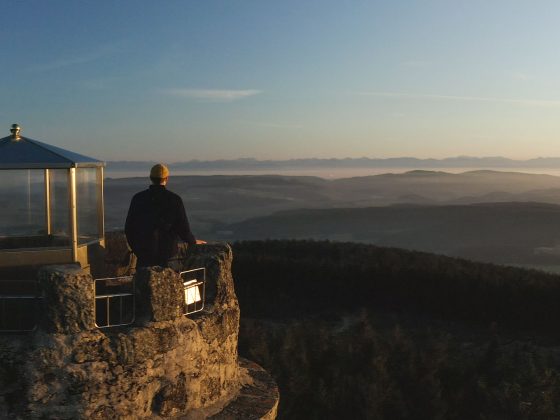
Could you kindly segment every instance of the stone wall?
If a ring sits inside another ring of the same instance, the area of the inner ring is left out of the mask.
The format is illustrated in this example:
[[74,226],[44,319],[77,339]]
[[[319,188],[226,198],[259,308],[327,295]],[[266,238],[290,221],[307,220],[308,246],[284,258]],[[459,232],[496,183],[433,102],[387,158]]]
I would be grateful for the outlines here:
[[[207,303],[204,311],[191,317],[183,316],[184,305],[182,284],[178,274],[169,269],[154,268],[139,270],[135,275],[136,320],[132,326],[104,329],[95,328],[93,305],[93,278],[75,267],[61,266],[43,269],[39,275],[39,286],[44,297],[41,318],[37,329],[27,335],[0,335],[0,418],[106,419],[111,418],[131,419],[187,416],[191,418],[205,417],[218,412],[238,394],[242,377],[238,366],[237,343],[240,312],[231,275],[232,250],[225,243],[193,247],[184,260],[184,267],[207,267]],[[115,266],[122,271],[117,256]],[[121,266],[128,264],[128,260],[123,257]]]

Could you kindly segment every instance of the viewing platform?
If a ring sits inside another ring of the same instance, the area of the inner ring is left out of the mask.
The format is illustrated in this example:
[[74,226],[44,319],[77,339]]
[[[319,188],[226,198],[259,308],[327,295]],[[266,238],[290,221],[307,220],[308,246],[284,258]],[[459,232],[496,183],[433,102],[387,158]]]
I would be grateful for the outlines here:
[[[279,395],[274,381],[264,370],[253,363],[239,358],[237,351],[240,312],[231,274],[232,251],[227,244],[210,244],[193,247],[182,259],[184,269],[204,267],[206,275],[205,309],[187,316],[184,283],[180,275],[175,271],[158,267],[138,270],[132,277],[134,285],[132,294],[135,316],[131,324],[99,329],[95,306],[96,296],[93,276],[74,265],[46,266],[39,271],[37,286],[39,294],[37,324],[31,332],[0,334],[0,417],[77,419],[138,418],[229,418],[275,418]],[[110,236],[110,242],[124,241],[124,234]],[[114,249],[122,248],[122,244],[108,247]]]
[[136,261],[122,232],[104,233],[103,162],[20,136],[20,126],[13,124],[10,136],[0,140],[0,171],[4,175],[0,191],[0,367],[0,418],[113,419],[204,418],[227,419],[275,419],[279,397],[275,382],[263,369],[251,362],[239,358],[237,353],[240,313],[231,272],[232,252],[228,245],[219,243],[187,247],[183,243],[177,262],[181,272],[159,267],[135,269]]

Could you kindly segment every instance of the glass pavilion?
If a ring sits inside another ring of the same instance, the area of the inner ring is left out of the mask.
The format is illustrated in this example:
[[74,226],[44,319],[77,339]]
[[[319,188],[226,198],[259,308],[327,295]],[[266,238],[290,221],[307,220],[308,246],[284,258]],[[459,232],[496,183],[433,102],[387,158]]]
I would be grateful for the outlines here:
[[21,136],[19,125],[13,124],[11,130],[11,135],[0,139],[0,268],[79,262],[84,270],[89,268],[88,256],[93,248],[104,247],[103,169],[104,162]]

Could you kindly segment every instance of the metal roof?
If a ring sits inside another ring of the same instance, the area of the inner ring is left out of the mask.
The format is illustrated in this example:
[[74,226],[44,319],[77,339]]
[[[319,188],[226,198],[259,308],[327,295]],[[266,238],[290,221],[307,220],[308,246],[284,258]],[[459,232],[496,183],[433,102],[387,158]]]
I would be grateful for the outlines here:
[[105,162],[79,154],[35,140],[21,136],[10,136],[0,139],[0,169],[50,169],[80,167],[94,167],[105,166]]

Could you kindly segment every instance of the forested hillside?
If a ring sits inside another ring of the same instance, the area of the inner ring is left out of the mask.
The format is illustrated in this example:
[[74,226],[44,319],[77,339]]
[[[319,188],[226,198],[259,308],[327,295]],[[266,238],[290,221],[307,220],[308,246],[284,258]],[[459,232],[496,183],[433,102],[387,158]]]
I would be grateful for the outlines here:
[[558,255],[542,255],[535,253],[535,249],[542,247],[553,247],[560,241],[560,206],[551,203],[484,203],[468,205],[434,206],[400,205],[381,207],[324,209],[304,209],[285,211],[233,224],[228,227],[235,238],[253,240],[294,238],[303,239],[352,241],[369,243],[381,246],[390,246],[461,257],[480,261],[516,264],[541,264],[558,265],[560,261]]
[[557,327],[560,316],[560,278],[540,272],[473,262],[429,254],[357,244],[302,241],[237,242],[234,246],[234,276],[242,313],[240,351],[263,365],[276,376],[283,396],[280,409],[281,418],[384,418],[389,419],[560,418],[560,338]]

